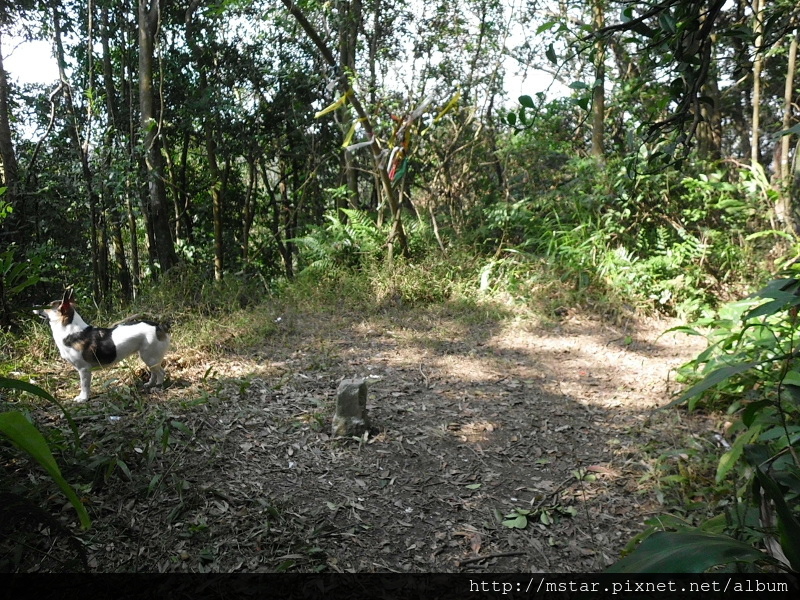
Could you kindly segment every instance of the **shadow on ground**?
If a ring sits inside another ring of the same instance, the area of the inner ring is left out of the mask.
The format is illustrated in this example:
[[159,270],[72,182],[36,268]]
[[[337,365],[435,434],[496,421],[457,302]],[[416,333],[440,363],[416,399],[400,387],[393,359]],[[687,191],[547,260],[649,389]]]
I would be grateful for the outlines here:
[[[674,448],[687,436],[704,435],[705,422],[687,420],[675,411],[652,411],[670,398],[669,371],[696,353],[684,340],[658,336],[668,323],[632,324],[624,329],[573,316],[548,327],[517,319],[501,308],[446,304],[414,309],[398,307],[370,315],[324,315],[290,311],[274,315],[277,331],[256,348],[211,359],[186,360],[178,347],[170,357],[173,386],[149,397],[97,397],[86,410],[97,422],[96,455],[124,462],[105,467],[110,474],[85,494],[95,528],[79,535],[88,549],[90,568],[99,571],[397,571],[401,572],[498,571],[585,572],[603,570],[650,516],[662,513],[652,469],[641,447]],[[372,377],[368,405],[374,431],[364,439],[332,439],[329,434],[336,386],[343,377]]]

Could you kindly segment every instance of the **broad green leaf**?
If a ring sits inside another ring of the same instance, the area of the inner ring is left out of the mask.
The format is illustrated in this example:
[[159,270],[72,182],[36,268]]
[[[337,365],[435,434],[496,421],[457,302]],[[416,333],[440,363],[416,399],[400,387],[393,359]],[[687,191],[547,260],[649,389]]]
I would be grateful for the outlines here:
[[800,304],[800,297],[791,292],[781,291],[772,291],[767,294],[759,295],[759,297],[771,300],[752,309],[743,316],[744,321],[764,316],[770,316],[786,308]]
[[80,521],[83,528],[87,529],[91,526],[91,522],[84,506],[72,488],[63,477],[46,441],[42,435],[27,419],[21,412],[15,411],[0,413],[0,432],[18,447],[32,456],[45,470],[61,489],[76,510]]
[[723,454],[718,463],[716,475],[716,481],[720,483],[741,457],[745,446],[757,438],[762,429],[762,424],[755,424],[749,429],[738,436],[728,451]]
[[59,408],[64,415],[72,432],[77,446],[80,446],[80,438],[78,430],[70,412],[48,392],[40,387],[25,381],[3,377],[0,377],[0,388],[15,389],[29,393],[51,402]]
[[782,381],[782,385],[789,385],[800,386],[800,372],[793,370],[786,373],[786,374]]
[[675,400],[661,408],[669,408],[683,403],[690,399],[695,397],[733,376],[753,368],[761,364],[761,361],[749,361],[727,366],[716,369],[702,380],[690,388]]
[[770,560],[767,555],[749,545],[727,536],[696,531],[688,532],[656,532],[645,540],[629,555],[621,559],[606,570],[607,573],[702,573],[713,567],[738,562],[753,563],[760,560]]
[[773,137],[781,137],[787,135],[800,134],[800,123],[799,123],[787,129],[779,131]]
[[547,21],[541,25],[535,30],[537,35],[549,30],[558,25],[559,25],[560,21],[556,20],[550,20],[552,21]]
[[589,109],[589,105],[590,99],[588,98],[578,98],[574,100],[574,103],[583,109],[583,110],[588,111]]
[[532,109],[535,108],[534,101],[530,95],[523,95],[518,98],[520,104],[524,107]]
[[745,237],[745,241],[750,241],[762,238],[767,236],[774,235],[783,238],[792,242],[795,240],[795,237],[791,234],[785,231],[771,229],[751,234]]

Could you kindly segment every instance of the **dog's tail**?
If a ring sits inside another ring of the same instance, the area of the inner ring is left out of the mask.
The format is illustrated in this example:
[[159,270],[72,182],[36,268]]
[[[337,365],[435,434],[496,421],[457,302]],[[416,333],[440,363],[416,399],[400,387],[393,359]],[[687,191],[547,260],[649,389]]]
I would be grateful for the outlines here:
[[153,326],[162,333],[167,334],[171,333],[172,321],[168,319],[157,321],[149,318],[145,315],[141,314],[136,314],[126,317],[126,318],[111,325],[111,328],[122,325],[132,325],[138,323],[146,323]]

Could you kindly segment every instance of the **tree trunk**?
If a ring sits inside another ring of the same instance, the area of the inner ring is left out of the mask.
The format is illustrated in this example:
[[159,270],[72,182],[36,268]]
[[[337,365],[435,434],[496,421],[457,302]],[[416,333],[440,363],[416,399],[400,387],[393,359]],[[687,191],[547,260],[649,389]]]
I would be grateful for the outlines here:
[[[338,5],[339,29],[339,71],[349,76],[355,73],[357,44],[362,10],[361,0],[339,0]],[[337,208],[359,208],[358,179],[355,158],[351,153],[346,150],[341,154],[341,167],[344,183],[347,189],[346,197],[337,196]],[[343,135],[347,136],[353,124],[353,120],[350,105],[346,104],[339,109],[339,113]],[[345,94],[349,88],[349,82],[343,77],[340,84],[340,93]],[[347,216],[337,212],[337,216],[343,219]]]
[[[604,156],[605,94],[605,57],[606,43],[602,36],[597,36],[594,45],[594,57],[595,79],[592,91],[592,138],[591,155],[597,159],[602,160]],[[594,31],[600,31],[605,26],[604,11],[604,0],[593,0],[592,4],[593,22]]]
[[242,262],[245,266],[249,259],[249,247],[250,233],[254,220],[258,183],[258,172],[256,166],[256,157],[254,153],[247,157],[248,171],[248,180],[242,213],[241,228],[240,253]]
[[139,55],[139,88],[140,122],[143,135],[148,192],[147,214],[152,228],[154,248],[150,247],[151,259],[155,259],[161,272],[166,272],[178,262],[170,229],[168,203],[165,181],[165,169],[162,154],[160,109],[156,102],[156,96],[153,84],[155,42],[160,22],[161,12],[161,0],[139,0],[138,9]]
[[[123,140],[122,122],[120,120],[119,102],[114,81],[111,53],[109,12],[107,8],[102,8],[100,13],[101,19],[100,36],[101,34],[103,83],[108,114],[109,127],[104,141],[106,158],[104,167],[108,170],[112,169],[113,151],[115,140]],[[111,187],[104,184],[104,206],[108,207],[108,211],[110,215],[111,237],[117,279],[119,283],[123,302],[127,304],[133,299],[133,291],[130,272],[124,249],[122,230],[120,205],[121,200]]]
[[[780,140],[778,164],[776,166],[776,174],[779,179],[780,188],[775,210],[777,216],[782,216],[787,228],[796,235],[800,234],[800,216],[797,201],[797,184],[791,167],[790,152],[792,134],[784,134]],[[800,31],[796,31],[791,38],[788,54],[788,64],[785,82],[784,99],[784,108],[782,128],[787,131],[792,125],[792,117],[794,86],[798,45],[797,35]],[[796,153],[793,160],[797,161]]]
[[761,76],[763,65],[763,38],[762,34],[763,28],[763,0],[754,0],[753,5],[754,33],[756,34],[755,49],[755,55],[753,65],[752,110],[751,135],[751,163],[754,167],[760,163],[760,113],[761,91]]
[[[785,82],[784,98],[783,129],[788,130],[792,125],[792,114],[795,76],[798,47],[798,35],[800,35],[799,29],[791,38],[788,54],[788,63]],[[788,188],[791,180],[791,164],[790,157],[791,135],[784,135],[781,139],[781,151],[779,165],[779,175],[783,186]]]
[[[206,114],[203,119],[203,131],[205,138],[206,155],[210,177],[209,189],[212,202],[212,221],[214,241],[214,276],[216,281],[222,281],[224,274],[223,214],[223,203],[226,185],[218,162],[215,133],[218,129],[214,114]],[[194,0],[185,13],[186,35],[187,42],[192,52],[196,67],[199,73],[200,83],[200,90],[209,90],[207,72],[211,67],[205,59],[202,49],[198,43],[198,38],[194,31],[193,22],[194,11],[200,6],[199,0]],[[226,179],[229,167],[226,161]]]

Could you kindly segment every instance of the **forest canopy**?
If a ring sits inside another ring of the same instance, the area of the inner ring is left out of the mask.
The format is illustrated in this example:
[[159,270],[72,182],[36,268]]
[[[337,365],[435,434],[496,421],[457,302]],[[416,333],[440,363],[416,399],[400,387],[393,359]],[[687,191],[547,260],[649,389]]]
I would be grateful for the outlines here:
[[[73,284],[99,304],[129,303],[145,284],[180,266],[220,281],[231,275],[271,282],[309,272],[403,261],[443,261],[462,252],[478,259],[468,276],[484,287],[500,286],[524,301],[545,277],[571,283],[566,287],[625,299],[637,307],[693,315],[793,255],[797,230],[797,32],[800,10],[794,1],[713,0],[516,2],[496,0],[408,3],[386,0],[173,2],[142,0],[135,4],[106,0],[51,2],[30,0],[1,4],[0,31],[3,53],[15,38],[50,42],[60,75],[56,83],[17,85],[0,64],[0,157],[3,194],[0,198],[0,316],[6,328],[42,288]],[[551,88],[509,98],[504,82],[527,73],[553,80]]]

